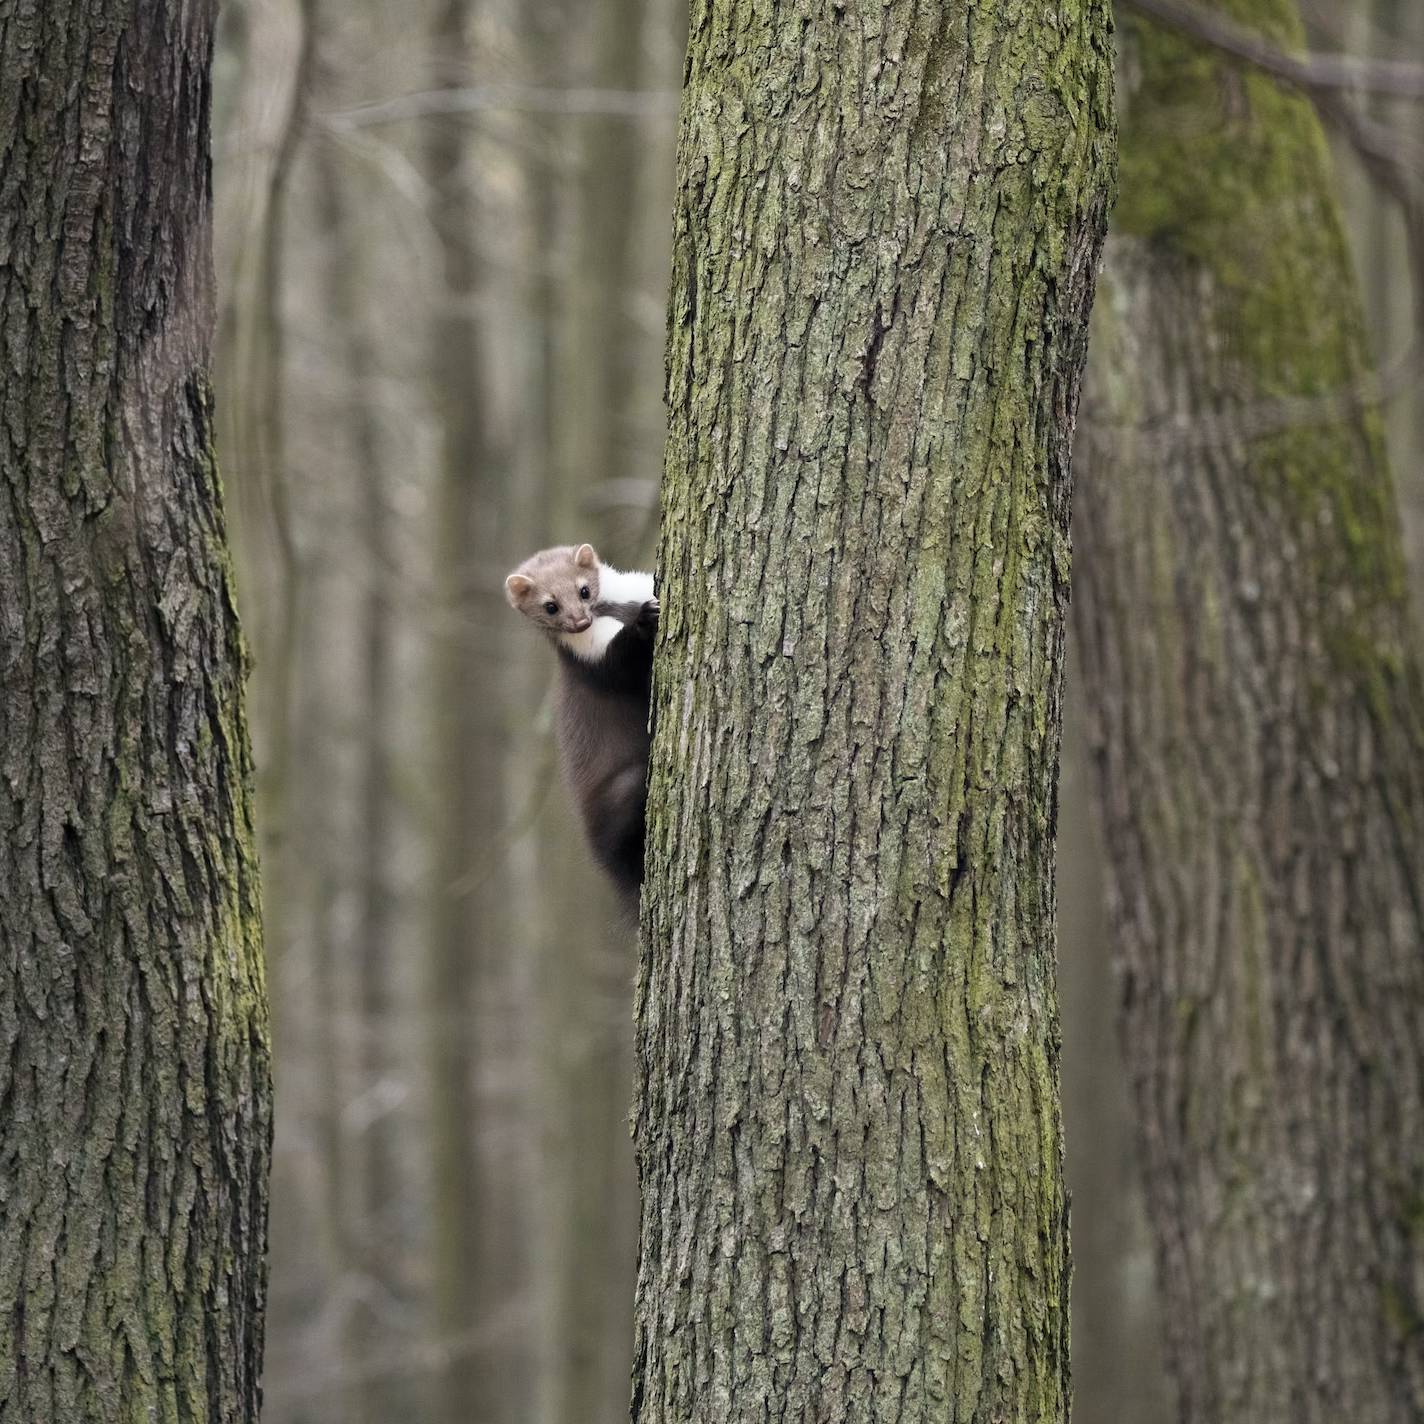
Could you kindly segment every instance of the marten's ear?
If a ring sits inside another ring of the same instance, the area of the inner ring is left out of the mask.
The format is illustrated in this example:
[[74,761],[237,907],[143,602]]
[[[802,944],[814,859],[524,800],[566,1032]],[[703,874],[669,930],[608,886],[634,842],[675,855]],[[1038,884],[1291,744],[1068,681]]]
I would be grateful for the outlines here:
[[576,565],[583,568],[594,569],[598,567],[598,557],[592,546],[586,543],[579,545],[575,552],[574,561]]
[[512,607],[517,608],[533,587],[532,580],[521,574],[516,573],[508,576],[505,582],[507,598]]

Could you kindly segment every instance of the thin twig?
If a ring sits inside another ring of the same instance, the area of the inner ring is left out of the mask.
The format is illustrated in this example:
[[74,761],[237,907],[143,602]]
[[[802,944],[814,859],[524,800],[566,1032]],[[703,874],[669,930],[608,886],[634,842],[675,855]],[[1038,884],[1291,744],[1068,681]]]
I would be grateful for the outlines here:
[[1368,116],[1356,105],[1338,94],[1316,96],[1315,105],[1324,120],[1333,125],[1352,146],[1373,182],[1393,197],[1399,209],[1404,226],[1412,283],[1416,331],[1424,332],[1424,183],[1419,166],[1404,149],[1390,129]]
[[[1384,373],[1371,372],[1333,392],[1258,401],[1229,411],[1229,437],[1247,444],[1290,430],[1347,420],[1362,408],[1384,405],[1407,390],[1415,389],[1424,370],[1424,348],[1417,343]],[[1149,419],[1113,421],[1097,417],[1079,427],[1086,449],[1131,434],[1134,457],[1161,460],[1170,455],[1217,448],[1223,440],[1223,423],[1181,410],[1171,410]]]

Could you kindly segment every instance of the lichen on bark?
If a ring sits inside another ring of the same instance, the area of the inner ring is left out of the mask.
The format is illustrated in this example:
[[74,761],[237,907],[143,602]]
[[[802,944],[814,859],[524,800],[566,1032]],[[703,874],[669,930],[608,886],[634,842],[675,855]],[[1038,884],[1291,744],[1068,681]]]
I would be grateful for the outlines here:
[[208,73],[213,5],[160,0],[139,7],[113,0],[59,0],[12,7],[0,28],[0,585],[0,1307],[0,1418],[22,1424],[101,1420],[255,1421],[259,1402],[271,1097],[248,743],[242,705],[244,661],[225,540],[208,375],[212,323]]
[[662,606],[638,1011],[641,1090],[635,1126],[644,1196],[633,1405],[640,1424],[727,1419],[1046,1421],[1066,1416],[1067,1248],[1059,1118],[1052,847],[1067,569],[1068,448],[1113,158],[1107,6],[752,3],[710,0],[694,6],[682,117],[668,357],[669,416],[659,567]]
[[[1079,450],[1075,608],[1096,756],[1114,922],[1123,965],[1125,1041],[1134,1082],[1172,1369],[1184,1421],[1414,1420],[1424,1411],[1424,1324],[1413,1213],[1424,1178],[1424,1061],[1417,1030],[1424,1004],[1424,692],[1406,598],[1397,516],[1376,413],[1358,401],[1370,367],[1320,123],[1305,99],[1188,39],[1136,21],[1125,27],[1122,191],[1098,302]],[[1290,48],[1302,42],[1291,0],[1236,0],[1218,7]]]

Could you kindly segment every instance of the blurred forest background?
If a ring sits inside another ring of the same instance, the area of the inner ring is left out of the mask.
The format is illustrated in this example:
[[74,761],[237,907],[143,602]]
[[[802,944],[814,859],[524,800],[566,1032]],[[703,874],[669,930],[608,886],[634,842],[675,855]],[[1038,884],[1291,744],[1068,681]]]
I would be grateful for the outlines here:
[[[250,646],[279,1091],[266,1387],[268,1424],[409,1420],[605,1424],[626,1418],[638,1204],[629,1134],[634,948],[574,829],[552,757],[549,650],[503,605],[502,576],[534,548],[584,538],[623,568],[651,560],[663,435],[662,374],[676,111],[687,19],[683,0],[226,0],[219,43],[216,159],[222,451]],[[1060,933],[1069,1167],[1074,1199],[1074,1371],[1079,1424],[1157,1424],[1172,1415],[1137,1167],[1078,691],[1071,662],[1060,831]],[[1399,201],[1338,136],[1335,161],[1378,363],[1394,375],[1384,412],[1416,591],[1424,573],[1424,386],[1410,354],[1420,338]],[[1304,15],[1322,51],[1424,60],[1424,13],[1414,0],[1316,0]],[[1360,97],[1410,169],[1424,174],[1424,105]]]

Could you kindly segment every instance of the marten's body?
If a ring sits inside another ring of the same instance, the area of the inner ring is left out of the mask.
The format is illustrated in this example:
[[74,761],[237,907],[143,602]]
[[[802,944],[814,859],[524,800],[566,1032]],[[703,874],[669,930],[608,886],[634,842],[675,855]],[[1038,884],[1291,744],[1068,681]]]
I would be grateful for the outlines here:
[[558,742],[562,766],[594,855],[633,908],[642,883],[653,639],[659,613],[651,573],[622,572],[600,563],[591,545],[551,548],[533,556],[505,580],[509,602],[549,635],[559,657]]

